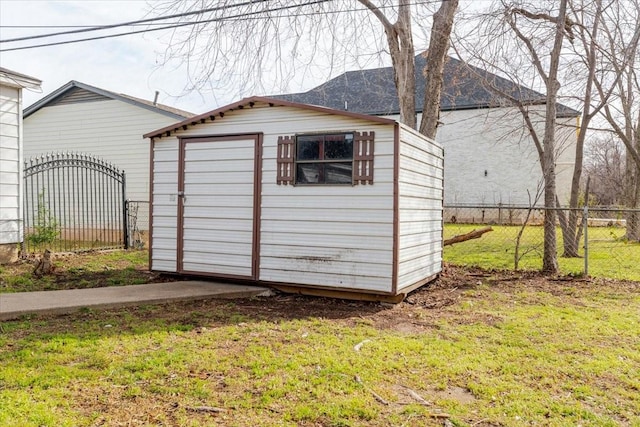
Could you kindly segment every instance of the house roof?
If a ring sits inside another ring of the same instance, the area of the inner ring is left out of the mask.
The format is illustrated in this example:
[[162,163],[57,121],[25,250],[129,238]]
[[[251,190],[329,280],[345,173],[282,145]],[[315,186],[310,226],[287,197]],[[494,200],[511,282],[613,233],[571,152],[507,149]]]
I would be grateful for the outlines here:
[[[371,69],[346,72],[307,92],[281,95],[273,95],[273,97],[295,102],[325,106],[330,108],[374,115],[388,115],[399,114],[399,107],[392,67]],[[528,105],[545,104],[545,95],[504,78],[448,56],[444,69],[444,84],[441,97],[441,111],[485,108],[509,105],[505,98],[488,88],[492,87]],[[416,97],[416,112],[422,112],[424,102],[425,78],[423,71],[426,65],[426,53],[415,56],[416,78],[416,93],[421,95]],[[558,103],[558,117],[571,117],[579,115],[579,112]]]
[[388,119],[349,111],[342,111],[316,105],[311,105],[267,97],[261,97],[255,96],[242,99],[239,101],[197,116],[192,117],[172,125],[145,134],[143,138],[151,138],[167,136],[176,131],[181,129],[185,130],[189,127],[204,123],[208,120],[213,121],[224,116],[228,111],[241,110],[247,108],[252,108],[259,103],[267,104],[271,107],[278,106],[286,106],[336,115],[386,124],[396,124],[395,120]]
[[44,107],[65,103],[95,101],[102,99],[109,99],[116,100],[168,116],[179,120],[184,118],[193,116],[194,114],[189,112],[168,106],[137,98],[123,94],[119,94],[93,86],[73,80],[54,91],[28,107],[24,111],[24,119]]
[[0,83],[9,86],[20,88],[39,88],[42,82],[42,81],[33,77],[20,73],[10,70],[6,68],[0,67]]

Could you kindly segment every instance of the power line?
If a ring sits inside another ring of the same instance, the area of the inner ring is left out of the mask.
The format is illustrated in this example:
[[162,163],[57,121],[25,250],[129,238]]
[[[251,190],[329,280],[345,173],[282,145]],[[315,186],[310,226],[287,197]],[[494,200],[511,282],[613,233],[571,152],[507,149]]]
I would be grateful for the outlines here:
[[[172,29],[188,26],[214,22],[238,19],[256,19],[251,17],[259,14],[279,11],[329,2],[333,0],[317,0],[315,1],[246,13],[191,22],[178,23],[166,26],[128,32],[63,41],[11,48],[0,49],[0,52],[5,52],[53,46],[118,37],[163,30]],[[270,0],[255,0],[228,6],[224,6],[162,17],[145,19],[123,23],[100,26],[87,26],[78,30],[54,33],[4,40],[0,40],[0,43],[4,43],[29,40],[48,37],[117,28],[124,26],[131,26],[143,24],[150,25],[163,25],[152,21],[202,14],[212,11],[224,10],[228,8],[254,4],[258,1],[265,2]],[[304,13],[288,15],[282,15],[278,17],[290,17],[311,16],[323,14],[365,11],[369,10],[367,7],[340,10]],[[421,5],[433,3],[441,0],[417,0],[411,5]],[[394,6],[379,6],[380,9],[394,8]]]
[[[300,4],[285,6],[278,8],[252,12],[241,14],[193,22],[189,22],[149,29],[134,31],[123,33],[106,35],[87,38],[56,42],[21,47],[0,49],[0,52],[4,52],[60,45],[69,44],[86,41],[90,41],[136,34],[164,30],[205,23],[241,18],[245,18],[248,16],[260,14],[267,12],[274,12],[282,10],[290,9],[301,6],[307,6],[327,2],[332,0],[316,0],[316,1]],[[260,0],[264,2],[269,0]]]
[[98,26],[89,26],[91,27],[67,31],[39,35],[22,37],[12,39],[0,40],[0,43],[14,42],[64,35],[75,34],[79,33],[109,29],[132,25],[149,23],[154,21],[163,20],[207,13],[238,7],[266,2],[269,0],[254,0],[232,5],[228,5],[195,11],[165,16],[132,21],[122,23]]

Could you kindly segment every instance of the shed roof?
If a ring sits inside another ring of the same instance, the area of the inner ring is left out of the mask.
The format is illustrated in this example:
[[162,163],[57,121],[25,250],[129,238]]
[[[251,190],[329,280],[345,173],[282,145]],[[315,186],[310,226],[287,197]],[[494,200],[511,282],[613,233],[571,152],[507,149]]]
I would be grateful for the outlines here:
[[194,115],[193,113],[127,95],[113,92],[95,87],[87,84],[72,80],[28,107],[24,111],[24,119],[44,107],[62,103],[73,95],[78,103],[80,99],[89,100],[95,100],[100,98],[117,100],[123,102],[171,117],[179,120]]
[[[339,110],[346,110],[365,114],[380,115],[392,115],[400,113],[392,66],[374,69],[351,71],[338,76],[319,86],[303,93],[272,95],[273,97],[295,102],[320,105]],[[488,88],[492,87],[528,105],[544,104],[546,100],[545,95],[492,73],[470,65],[452,57],[448,57],[444,69],[444,84],[441,97],[441,110],[446,111],[495,107],[508,105],[505,99]],[[423,71],[426,66],[426,52],[415,56],[416,80],[416,111],[422,112],[424,103],[425,79]],[[558,117],[576,117],[580,112],[558,103]]]
[[10,86],[20,88],[39,88],[42,82],[42,81],[33,77],[20,73],[10,70],[6,68],[0,67],[0,83]]
[[395,120],[388,119],[354,112],[337,110],[317,105],[312,105],[288,101],[274,98],[254,96],[243,99],[239,101],[197,116],[192,117],[172,125],[145,134],[143,138],[151,138],[167,136],[176,131],[181,129],[185,130],[189,127],[204,123],[208,120],[216,120],[217,117],[223,118],[226,112],[237,110],[241,110],[247,108],[252,108],[259,103],[267,104],[271,107],[278,106],[285,106],[321,112],[329,114],[342,116],[371,121],[386,124],[396,124]]

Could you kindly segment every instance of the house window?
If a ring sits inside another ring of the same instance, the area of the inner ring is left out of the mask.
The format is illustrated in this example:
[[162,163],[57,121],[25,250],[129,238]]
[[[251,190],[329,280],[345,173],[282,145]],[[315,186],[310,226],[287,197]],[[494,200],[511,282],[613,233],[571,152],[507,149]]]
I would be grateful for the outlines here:
[[320,134],[302,134],[295,136],[282,136],[278,137],[277,178],[277,184],[316,185],[351,185],[373,183],[373,150],[374,132],[341,132]]

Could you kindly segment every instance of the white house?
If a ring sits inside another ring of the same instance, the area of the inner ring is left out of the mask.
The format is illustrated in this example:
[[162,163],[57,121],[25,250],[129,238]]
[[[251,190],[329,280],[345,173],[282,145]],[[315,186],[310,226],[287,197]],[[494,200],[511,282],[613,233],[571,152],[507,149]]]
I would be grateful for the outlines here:
[[394,120],[268,98],[252,97],[147,134],[152,146],[152,216],[150,265],[152,270],[248,281],[305,293],[363,298],[399,300],[408,292],[436,277],[442,268],[442,226],[443,152],[439,145]]
[[23,236],[22,223],[23,216],[22,207],[22,174],[23,140],[22,89],[39,89],[41,84],[40,80],[0,67],[0,263],[12,262],[16,259]]
[[[526,130],[521,113],[504,97],[497,93],[502,92],[524,104],[529,111],[540,135],[543,135],[544,123],[545,95],[453,58],[449,57],[444,70],[444,85],[441,100],[440,125],[436,139],[445,149],[445,204],[486,205],[508,205],[529,206],[542,182],[542,174],[535,145]],[[399,118],[399,108],[392,67],[347,72],[307,92],[274,96],[285,100],[323,106],[335,109],[373,115],[395,119]],[[573,169],[579,112],[558,104],[558,130],[556,160],[558,197],[561,203],[568,203]],[[419,122],[424,101],[425,80],[423,70],[426,64],[426,55],[416,55],[416,107]]]
[[[193,114],[151,101],[141,99],[109,91],[75,81],[71,81],[25,109],[24,114],[24,159],[40,156],[47,153],[64,153],[69,152],[90,154],[114,165],[126,173],[127,187],[126,197],[131,200],[148,201],[149,195],[149,144],[143,140],[142,135],[149,131],[189,117]],[[148,213],[141,213],[141,221],[145,220]],[[140,221],[139,225],[146,229],[146,225]]]

